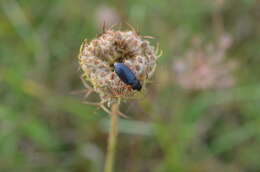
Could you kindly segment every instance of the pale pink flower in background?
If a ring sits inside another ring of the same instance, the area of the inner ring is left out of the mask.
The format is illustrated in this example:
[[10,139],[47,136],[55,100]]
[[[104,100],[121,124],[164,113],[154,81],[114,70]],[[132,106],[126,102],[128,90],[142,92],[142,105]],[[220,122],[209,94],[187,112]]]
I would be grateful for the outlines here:
[[101,5],[96,9],[95,20],[99,29],[102,30],[104,23],[106,27],[109,27],[120,23],[121,22],[121,18],[119,14],[116,10],[111,7],[105,5]]
[[183,58],[179,59],[174,62],[173,69],[176,75],[176,82],[182,87],[186,89],[197,90],[210,89],[225,88],[229,88],[234,86],[235,80],[233,76],[233,72],[237,65],[238,64],[234,61],[229,60],[228,62],[226,59],[226,53],[227,49],[231,46],[232,42],[231,37],[227,35],[223,35],[215,44],[209,44],[203,48],[199,40],[196,40],[195,43],[196,45],[187,51]]

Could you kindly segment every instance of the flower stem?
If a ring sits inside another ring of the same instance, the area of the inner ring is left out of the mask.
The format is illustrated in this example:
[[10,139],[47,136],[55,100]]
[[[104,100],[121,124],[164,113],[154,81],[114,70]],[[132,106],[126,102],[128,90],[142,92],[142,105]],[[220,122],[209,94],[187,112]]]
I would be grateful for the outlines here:
[[116,146],[118,131],[118,114],[119,102],[114,104],[113,103],[111,110],[112,110],[111,117],[111,124],[109,134],[108,144],[107,151],[108,151],[107,153],[105,165],[104,172],[112,172],[113,170],[114,158],[115,156]]

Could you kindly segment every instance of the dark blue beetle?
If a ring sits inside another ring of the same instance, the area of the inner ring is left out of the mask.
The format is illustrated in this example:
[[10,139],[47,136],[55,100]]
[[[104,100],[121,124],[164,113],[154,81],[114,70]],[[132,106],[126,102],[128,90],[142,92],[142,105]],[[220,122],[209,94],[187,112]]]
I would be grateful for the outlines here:
[[126,84],[131,86],[132,88],[132,89],[140,91],[142,89],[142,85],[141,85],[139,80],[137,79],[135,75],[129,67],[122,63],[114,63],[114,68],[116,73],[122,81]]

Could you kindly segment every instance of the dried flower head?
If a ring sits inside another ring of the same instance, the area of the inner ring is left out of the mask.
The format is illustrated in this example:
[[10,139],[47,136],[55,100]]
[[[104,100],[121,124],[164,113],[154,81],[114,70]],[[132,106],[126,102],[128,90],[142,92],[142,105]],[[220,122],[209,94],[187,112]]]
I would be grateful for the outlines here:
[[[121,98],[131,98],[135,97],[139,92],[135,90],[130,86],[124,83],[115,72],[114,67],[114,63],[123,63],[131,70],[142,85],[142,90],[145,89],[146,82],[150,79],[154,72],[156,67],[156,61],[159,56],[155,51],[154,47],[150,45],[148,41],[143,39],[144,37],[139,36],[134,30],[130,31],[115,31],[110,29],[110,30],[105,31],[97,38],[89,42],[85,40],[81,46],[79,56],[79,60],[80,66],[83,72],[82,78],[85,83],[85,85],[89,90],[93,91],[98,93],[101,99],[101,103],[98,105],[104,105],[106,102],[108,106],[112,103]],[[86,93],[88,94],[91,92],[89,91]]]
[[175,61],[173,68],[175,72],[176,76],[176,81],[184,88],[194,90],[211,89],[222,88],[226,88],[234,86],[235,80],[232,73],[237,65],[235,61],[225,61],[226,51],[231,45],[232,41],[231,37],[227,35],[223,35],[216,44],[210,44],[202,49],[199,41],[195,42],[196,45],[187,52],[184,58]]

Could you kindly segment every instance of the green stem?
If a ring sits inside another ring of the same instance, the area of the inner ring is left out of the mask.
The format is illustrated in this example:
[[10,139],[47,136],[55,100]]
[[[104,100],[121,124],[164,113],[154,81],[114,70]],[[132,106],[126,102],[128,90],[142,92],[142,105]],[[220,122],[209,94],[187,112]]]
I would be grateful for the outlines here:
[[113,103],[111,110],[112,108],[111,119],[111,124],[109,134],[108,147],[105,165],[104,172],[112,172],[113,170],[114,158],[115,156],[116,146],[118,131],[118,111],[119,103],[115,103],[114,105]]

